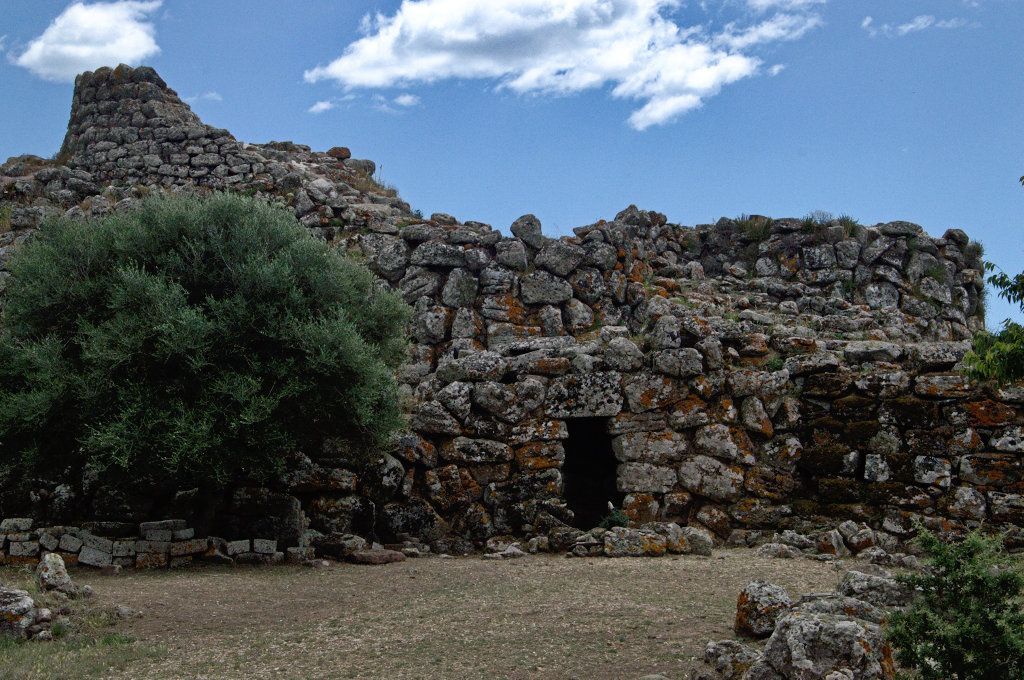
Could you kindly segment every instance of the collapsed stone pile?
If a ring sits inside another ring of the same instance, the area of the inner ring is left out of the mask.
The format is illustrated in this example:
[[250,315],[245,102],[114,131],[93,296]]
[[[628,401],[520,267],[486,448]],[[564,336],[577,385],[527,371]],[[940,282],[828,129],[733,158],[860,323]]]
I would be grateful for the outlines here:
[[739,593],[734,630],[741,638],[767,639],[763,650],[732,639],[708,643],[705,656],[706,667],[695,676],[699,680],[758,680],[800,678],[821,678],[831,680],[881,680],[896,677],[891,648],[885,641],[882,626],[889,612],[907,605],[912,594],[888,572],[860,567],[863,571],[855,569],[845,572],[835,592],[803,595],[795,602],[783,587],[764,581],[752,581]]
[[49,629],[53,619],[53,614],[49,608],[39,607],[27,591],[0,585],[0,637],[12,637],[18,639],[28,638],[42,640],[53,639]]
[[[917,520],[941,532],[960,532],[981,522],[1012,529],[1024,525],[1024,390],[990,388],[967,381],[956,369],[983,317],[980,249],[959,229],[932,238],[915,224],[892,222],[864,228],[845,220],[747,218],[688,228],[631,206],[613,218],[575,229],[573,237],[548,238],[532,214],[514,221],[507,235],[487,225],[438,213],[425,220],[372,179],[373,164],[354,160],[341,147],[322,154],[288,142],[249,146],[202,124],[151,70],[120,67],[79,76],[68,137],[57,163],[19,158],[0,166],[0,190],[10,215],[8,232],[0,234],[0,278],[5,254],[47,214],[92,215],[127,208],[149,191],[231,189],[287,205],[316,234],[359,256],[415,309],[409,360],[398,375],[409,411],[409,430],[365,469],[351,469],[341,451],[299,451],[283,477],[269,487],[236,489],[217,513],[231,538],[261,535],[298,548],[306,531],[327,544],[353,532],[392,543],[429,544],[435,552],[464,552],[499,536],[535,538],[558,550],[604,551],[605,535],[579,538],[598,522],[608,501],[624,511],[636,530],[651,521],[700,528],[719,541],[754,544],[786,528],[803,533],[850,519],[881,535],[909,537]],[[134,522],[172,514],[167,499],[189,499],[188,493],[88,486],[76,479],[40,480],[25,510],[46,518],[65,514]]]

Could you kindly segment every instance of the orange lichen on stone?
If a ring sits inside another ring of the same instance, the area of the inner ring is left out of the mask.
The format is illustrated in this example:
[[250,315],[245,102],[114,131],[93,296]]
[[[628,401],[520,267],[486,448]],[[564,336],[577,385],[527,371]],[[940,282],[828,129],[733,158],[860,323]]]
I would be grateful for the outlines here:
[[984,427],[992,427],[1010,424],[1016,420],[1017,416],[1016,411],[1008,405],[985,399],[984,400],[966,403],[964,407],[973,425]]
[[515,449],[514,454],[517,465],[522,469],[529,470],[540,470],[560,467],[564,454],[561,444],[546,442],[531,442]]
[[629,495],[623,504],[622,510],[633,524],[640,524],[654,520],[652,509],[656,512],[658,504],[653,494],[647,493],[635,493]]

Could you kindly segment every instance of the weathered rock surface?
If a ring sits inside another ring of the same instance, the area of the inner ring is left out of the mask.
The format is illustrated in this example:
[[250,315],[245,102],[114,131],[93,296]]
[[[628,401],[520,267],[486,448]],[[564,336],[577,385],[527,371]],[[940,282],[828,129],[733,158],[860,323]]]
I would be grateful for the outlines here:
[[79,593],[78,587],[73,581],[67,571],[63,558],[57,553],[51,552],[43,556],[36,568],[35,573],[36,581],[42,591],[55,590],[75,598]]
[[741,636],[755,638],[764,638],[772,634],[778,620],[794,603],[784,588],[765,581],[753,581],[743,588],[738,597],[734,631]]

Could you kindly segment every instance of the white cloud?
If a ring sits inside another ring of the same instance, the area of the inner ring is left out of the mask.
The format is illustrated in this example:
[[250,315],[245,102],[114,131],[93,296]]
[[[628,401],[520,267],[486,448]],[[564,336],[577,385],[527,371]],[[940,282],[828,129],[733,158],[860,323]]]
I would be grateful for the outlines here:
[[[335,80],[347,88],[383,88],[452,79],[496,79],[499,88],[522,94],[568,94],[611,85],[611,96],[642,102],[628,120],[637,130],[668,122],[700,105],[726,85],[758,73],[763,61],[748,50],[768,42],[796,39],[822,22],[814,12],[781,13],[747,28],[731,24],[715,35],[705,26],[678,26],[671,17],[682,0],[404,0],[395,14],[365,17],[361,27],[365,36],[347,46],[338,59],[305,72],[306,81]],[[764,9],[809,7],[820,3],[807,0],[748,0]]]
[[3,54],[5,50],[5,44],[7,39],[7,35],[4,35],[0,36],[0,54]]
[[77,74],[103,66],[115,66],[121,63],[135,64],[159,53],[160,49],[155,40],[155,29],[147,17],[161,6],[162,0],[114,2],[89,3],[75,2],[54,19],[42,34],[31,41],[14,62],[42,78],[54,81],[72,81]]
[[770,42],[797,40],[811,30],[822,25],[822,19],[818,15],[786,14],[778,14],[770,19],[738,31],[735,24],[728,24],[722,34],[716,37],[716,41],[735,50],[743,50],[758,44]]
[[190,104],[202,101],[220,102],[224,101],[222,95],[215,91],[209,91],[204,93],[184,98],[184,101]]
[[414,107],[420,103],[420,98],[412,94],[406,93],[398,96],[393,100],[396,105],[404,107]]
[[827,0],[747,0],[747,5],[753,10],[762,12],[770,10],[782,10],[789,11],[809,8],[815,5],[820,5],[825,4]]
[[888,37],[902,37],[912,33],[923,31],[931,28],[942,29],[957,29],[975,25],[962,18],[957,18],[942,20],[937,20],[933,15],[918,15],[904,24],[894,25],[888,23],[876,25],[871,16],[866,16],[861,23],[861,27],[868,32],[871,37],[882,35]]
[[780,74],[786,68],[786,64],[776,64],[771,66],[768,72],[770,76],[774,77]]
[[333,101],[327,100],[322,100],[315,103],[308,109],[308,113],[315,114],[319,114],[334,109],[336,105]]
[[343,105],[349,105],[359,97],[357,95],[349,93],[343,96],[329,98],[331,99],[317,101],[306,111],[312,114],[319,114],[336,109]]

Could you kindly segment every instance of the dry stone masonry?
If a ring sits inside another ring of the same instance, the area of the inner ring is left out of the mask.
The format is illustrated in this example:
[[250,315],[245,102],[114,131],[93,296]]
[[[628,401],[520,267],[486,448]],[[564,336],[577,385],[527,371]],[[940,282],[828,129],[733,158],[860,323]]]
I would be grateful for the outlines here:
[[[353,470],[338,451],[301,451],[275,486],[235,488],[208,528],[234,539],[263,535],[286,547],[339,545],[349,533],[442,552],[464,552],[497,537],[538,538],[537,545],[578,554],[643,552],[647,546],[690,540],[773,545],[776,552],[809,550],[774,540],[782,532],[810,534],[814,552],[837,554],[912,535],[917,520],[941,532],[958,532],[981,523],[1011,529],[1018,546],[1024,518],[1024,388],[996,389],[968,381],[956,370],[973,333],[984,326],[981,250],[958,228],[934,238],[912,223],[892,222],[866,227],[828,218],[723,220],[691,228],[669,223],[664,215],[630,206],[611,219],[576,228],[571,236],[549,238],[536,217],[526,214],[504,230],[438,213],[425,219],[373,179],[373,162],[356,160],[341,146],[322,154],[293,143],[246,144],[202,123],[151,69],[121,67],[84,74],[77,79],[69,132],[57,161],[17,157],[0,166],[0,182],[7,225],[0,224],[0,288],[5,257],[47,214],[102,215],[157,191],[237,190],[288,206],[314,234],[357,256],[414,308],[409,358],[399,375],[410,428],[370,465]],[[80,479],[41,480],[23,504],[4,500],[6,515],[23,508],[42,520],[137,521],[188,514],[188,489],[162,494],[91,488]],[[608,503],[627,513],[632,529],[589,532],[608,512]],[[857,529],[848,537],[833,528],[845,519]]]

